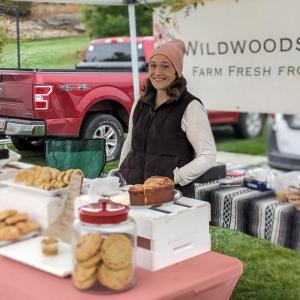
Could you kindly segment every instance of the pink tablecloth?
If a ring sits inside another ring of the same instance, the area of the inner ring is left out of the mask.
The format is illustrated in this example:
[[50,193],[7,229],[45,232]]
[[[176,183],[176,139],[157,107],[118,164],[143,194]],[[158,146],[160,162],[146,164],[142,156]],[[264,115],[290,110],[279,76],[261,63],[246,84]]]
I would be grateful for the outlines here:
[[[143,269],[138,269],[137,274],[137,285],[132,289],[123,293],[110,295],[101,296],[101,299],[110,299],[108,300],[121,299],[127,300],[136,299],[142,300],[153,299],[174,299],[178,300],[201,299],[207,300],[229,299],[234,287],[243,271],[242,263],[237,259],[213,252],[209,252],[155,272],[147,271]],[[0,256],[0,299],[7,300],[18,300],[22,299],[31,300],[90,300],[99,299],[99,295],[87,294],[76,290],[72,285],[70,278],[60,278],[18,263]]]

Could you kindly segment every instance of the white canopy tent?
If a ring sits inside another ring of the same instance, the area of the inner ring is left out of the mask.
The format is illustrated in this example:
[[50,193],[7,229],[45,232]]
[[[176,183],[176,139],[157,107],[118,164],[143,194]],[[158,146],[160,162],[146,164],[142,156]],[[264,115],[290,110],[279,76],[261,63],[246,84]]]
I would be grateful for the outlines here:
[[133,79],[134,95],[135,99],[137,99],[139,92],[139,84],[138,61],[137,51],[136,38],[136,28],[135,9],[135,5],[140,4],[144,4],[157,2],[161,2],[163,0],[143,0],[139,1],[135,0],[19,0],[17,1],[30,2],[38,2],[57,3],[84,4],[107,5],[127,5],[128,7],[129,23],[130,27],[131,47],[132,72]]

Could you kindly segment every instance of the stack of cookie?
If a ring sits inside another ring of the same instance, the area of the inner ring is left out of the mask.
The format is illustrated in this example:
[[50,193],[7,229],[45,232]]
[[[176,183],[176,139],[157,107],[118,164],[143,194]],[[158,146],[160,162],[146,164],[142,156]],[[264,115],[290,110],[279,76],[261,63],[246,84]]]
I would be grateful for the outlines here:
[[287,196],[288,200],[292,203],[295,208],[300,211],[300,187],[294,186],[289,186]]
[[74,253],[76,261],[73,274],[73,282],[76,287],[81,290],[89,289],[94,286],[97,288],[96,282],[109,289],[117,291],[121,291],[127,288],[132,284],[134,276],[134,269],[132,264],[133,252],[133,248],[131,242],[127,236],[123,234],[113,234],[106,237],[98,233],[91,233],[86,235],[81,236],[78,241]]
[[37,223],[33,222],[28,219],[28,215],[25,213],[19,213],[15,210],[11,209],[6,209],[8,210],[1,211],[0,214],[0,240],[15,240],[20,238],[24,235],[33,231],[37,231],[40,227]]
[[68,169],[70,170],[60,172],[60,171],[54,168],[38,166],[35,166],[28,169],[20,171],[16,175],[14,179],[15,182],[35,187],[47,190],[53,190],[63,188],[67,186],[70,182],[71,175],[76,174],[80,174],[78,175],[84,176],[83,172],[79,169]]

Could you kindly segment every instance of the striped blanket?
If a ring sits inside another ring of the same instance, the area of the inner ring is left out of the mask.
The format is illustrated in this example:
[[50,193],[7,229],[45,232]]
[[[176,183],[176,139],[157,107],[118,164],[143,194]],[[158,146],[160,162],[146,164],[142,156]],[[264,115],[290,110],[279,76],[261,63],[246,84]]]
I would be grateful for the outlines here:
[[[263,197],[271,192],[259,192],[248,188],[240,187],[221,187],[219,181],[217,181],[195,185],[195,195],[196,199],[207,201],[211,204],[211,224],[215,226],[233,229],[248,233],[247,207],[250,200],[257,197]],[[237,179],[235,178],[226,177],[228,183]]]
[[300,251],[300,211],[296,211],[296,209],[293,218],[292,232],[291,239],[291,248],[295,249],[298,251]]
[[[195,195],[196,199],[207,201],[211,204],[211,224],[215,226],[228,228],[238,230],[249,234],[259,238],[267,239],[276,244],[283,246],[292,248],[300,251],[300,211],[296,211],[292,204],[278,202],[272,191],[261,192],[242,187],[221,187],[219,181],[215,181],[203,184],[197,184],[195,187]],[[225,178],[229,181],[233,178]]]
[[293,215],[295,214],[295,210],[292,204],[278,202],[274,195],[270,195],[269,197],[257,199],[253,199],[249,205],[248,209],[249,229],[249,234],[261,238],[267,239],[276,244],[287,247],[292,247],[291,242],[291,237],[293,225]]

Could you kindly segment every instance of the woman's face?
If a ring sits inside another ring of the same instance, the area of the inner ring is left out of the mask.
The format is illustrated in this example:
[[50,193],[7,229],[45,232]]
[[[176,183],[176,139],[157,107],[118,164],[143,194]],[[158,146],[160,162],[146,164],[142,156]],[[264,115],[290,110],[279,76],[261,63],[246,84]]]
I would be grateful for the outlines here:
[[166,90],[171,83],[176,79],[177,75],[176,76],[176,71],[170,60],[165,56],[163,55],[154,55],[150,60],[149,62],[148,73],[150,80],[155,89],[160,90]]

